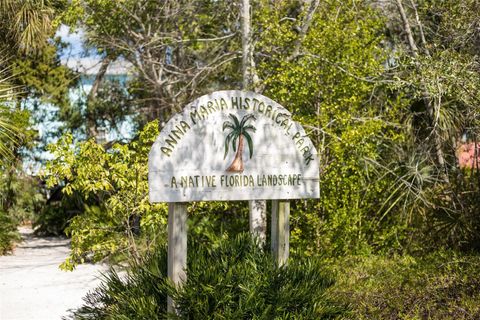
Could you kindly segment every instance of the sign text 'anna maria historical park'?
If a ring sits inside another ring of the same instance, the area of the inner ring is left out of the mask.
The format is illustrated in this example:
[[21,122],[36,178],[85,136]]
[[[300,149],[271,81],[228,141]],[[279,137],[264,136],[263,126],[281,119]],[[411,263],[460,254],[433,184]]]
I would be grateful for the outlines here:
[[236,91],[219,91],[211,94],[202,96],[185,107],[182,112],[172,117],[162,130],[151,150],[149,158],[149,180],[150,202],[178,202],[220,200],[241,200],[319,198],[319,167],[316,149],[302,127],[292,120],[290,112],[277,103],[264,96],[250,92]]

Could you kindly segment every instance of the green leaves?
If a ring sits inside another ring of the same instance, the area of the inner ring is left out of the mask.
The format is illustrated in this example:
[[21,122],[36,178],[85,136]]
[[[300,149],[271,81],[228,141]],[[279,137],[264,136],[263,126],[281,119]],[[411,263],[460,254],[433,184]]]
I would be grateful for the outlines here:
[[[378,226],[373,222],[379,218],[377,210],[382,206],[377,203],[385,198],[384,190],[392,181],[382,178],[365,165],[365,158],[378,159],[390,157],[386,146],[403,138],[404,133],[398,131],[393,124],[397,123],[402,101],[389,101],[389,93],[384,91],[383,81],[385,76],[384,62],[390,53],[382,44],[385,25],[382,16],[365,2],[352,0],[344,1],[320,1],[303,40],[299,35],[306,17],[305,6],[296,5],[290,1],[278,1],[273,5],[267,2],[261,3],[256,11],[258,42],[257,47],[263,54],[258,54],[257,71],[265,86],[264,94],[289,108],[295,120],[300,122],[315,145],[320,156],[320,200],[296,201],[292,213],[292,248],[302,254],[316,255],[320,252],[336,255],[360,251],[369,246],[378,248],[391,243],[398,229],[393,219]],[[295,55],[294,48],[299,45],[299,53]]]
[[[230,142],[236,135],[237,137],[237,133],[234,129],[234,131],[230,132],[225,139],[225,148],[224,159],[225,159],[228,153]],[[232,143],[235,151],[235,144]]]
[[24,52],[31,52],[39,49],[47,44],[47,40],[52,34],[52,22],[55,12],[54,8],[49,1],[35,0],[0,0],[0,18],[5,22],[5,26],[0,32],[0,38],[3,38],[1,33],[6,33],[7,39],[11,39],[10,46],[17,47]]
[[[135,257],[139,254],[136,242],[142,242],[141,250],[146,250],[156,242],[159,234],[165,232],[162,228],[166,222],[166,206],[148,203],[148,156],[151,146],[158,135],[158,122],[154,121],[146,125],[139,135],[138,139],[128,144],[123,145],[119,144],[114,145],[111,150],[105,150],[102,145],[95,143],[93,139],[74,144],[72,136],[68,134],[61,138],[58,143],[49,147],[55,158],[48,162],[45,174],[50,186],[65,183],[63,192],[68,195],[77,194],[81,196],[85,210],[82,214],[75,217],[66,231],[72,238],[72,253],[63,267],[69,269],[82,262],[85,255],[91,254],[96,262],[106,257]],[[132,222],[135,217],[143,217],[140,226],[143,235],[138,240],[132,233]]]
[[15,242],[20,240],[21,238],[17,230],[17,223],[6,213],[0,210],[0,256],[5,254],[13,249]]

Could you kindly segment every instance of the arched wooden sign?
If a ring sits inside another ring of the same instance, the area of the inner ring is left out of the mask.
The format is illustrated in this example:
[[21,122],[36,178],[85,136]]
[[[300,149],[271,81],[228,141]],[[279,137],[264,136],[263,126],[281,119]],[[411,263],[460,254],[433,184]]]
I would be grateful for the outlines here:
[[292,120],[290,112],[269,98],[252,92],[236,91],[219,91],[201,97],[186,106],[182,112],[172,117],[164,127],[152,148],[149,157],[149,189],[151,202],[185,202],[194,201],[319,198],[319,167],[316,149],[302,127]]

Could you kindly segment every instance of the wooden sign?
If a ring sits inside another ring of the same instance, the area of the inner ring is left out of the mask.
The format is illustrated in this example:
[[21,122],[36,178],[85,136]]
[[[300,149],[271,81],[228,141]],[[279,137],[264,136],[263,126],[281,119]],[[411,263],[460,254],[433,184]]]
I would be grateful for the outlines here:
[[153,146],[149,155],[149,189],[151,202],[177,202],[223,200],[288,199],[319,198],[319,167],[316,149],[302,127],[292,120],[290,112],[269,98],[252,92],[236,91],[219,91],[201,97],[186,106],[181,113],[177,114],[165,125]]

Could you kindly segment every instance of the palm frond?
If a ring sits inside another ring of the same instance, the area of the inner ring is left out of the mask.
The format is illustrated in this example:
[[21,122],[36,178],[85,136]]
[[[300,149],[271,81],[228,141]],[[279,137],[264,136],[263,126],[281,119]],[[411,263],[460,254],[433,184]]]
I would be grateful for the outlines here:
[[247,121],[251,119],[256,120],[255,116],[253,115],[255,114],[249,114],[245,116],[242,119],[241,124],[240,122],[240,127],[243,127],[247,122]]
[[11,159],[13,155],[12,148],[18,147],[20,138],[20,131],[16,126],[12,118],[12,113],[9,109],[4,107],[0,107],[0,155],[2,159],[7,160]]
[[0,10],[3,11],[13,11],[15,7],[14,8],[15,2],[14,0],[0,0]]
[[0,0],[0,11],[3,15],[4,21],[10,31],[8,35],[15,43],[16,46],[25,51],[33,51],[45,45],[49,36],[51,36],[52,30],[52,21],[54,14],[54,10],[47,2],[40,0]]
[[[11,159],[13,155],[12,149],[19,145],[20,137],[20,130],[15,122],[13,111],[6,106],[16,95],[16,87],[11,85],[9,81],[13,76],[12,76],[8,67],[0,70],[0,161],[3,161]],[[6,65],[6,59],[0,59],[0,66]],[[0,52],[0,57],[4,54]]]
[[0,160],[0,164],[1,163],[6,160],[10,159],[13,157],[13,153],[11,149],[6,147],[6,146],[1,143],[0,144],[0,154],[2,158],[2,160]]
[[237,117],[233,114],[229,114],[229,115],[232,119],[234,122],[236,127],[240,127],[240,123]]
[[255,127],[251,125],[246,125],[248,126],[245,126],[242,128],[244,133],[245,132],[248,130],[253,130],[251,131],[256,132],[256,128]]
[[229,121],[225,121],[223,124],[223,128],[222,131],[225,131],[225,129],[232,129],[233,131],[234,127],[235,129],[234,124]]
[[233,138],[236,133],[237,132],[233,131],[231,132],[230,132],[227,136],[225,140],[225,148],[224,159],[225,159],[228,153],[229,149],[230,140]]
[[244,130],[243,134],[247,142],[249,149],[249,158],[252,158],[253,152],[253,144],[252,137],[245,131]]

